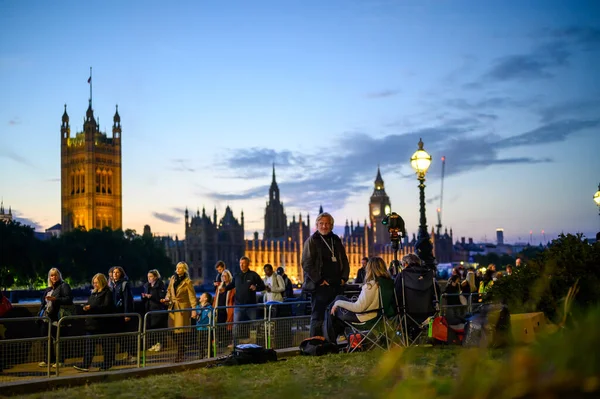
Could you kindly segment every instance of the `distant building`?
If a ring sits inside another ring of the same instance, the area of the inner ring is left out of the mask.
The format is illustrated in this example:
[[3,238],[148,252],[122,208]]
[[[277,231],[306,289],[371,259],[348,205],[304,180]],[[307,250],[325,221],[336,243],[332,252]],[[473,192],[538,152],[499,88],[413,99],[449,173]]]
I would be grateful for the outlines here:
[[45,230],[46,234],[51,237],[58,237],[61,235],[62,231],[62,229],[61,224],[56,224],[51,227]]
[[504,230],[500,228],[498,229],[496,229],[496,231],[497,245],[500,246],[504,245],[504,238],[503,234]]
[[[223,260],[234,275],[239,269],[239,258],[244,255],[250,257],[250,268],[262,275],[262,268],[267,262],[275,267],[283,266],[288,276],[297,283],[303,281],[301,262],[302,251],[305,240],[315,231],[315,227],[311,225],[309,213],[304,220],[302,214],[292,216],[292,220],[289,224],[281,198],[274,168],[265,209],[265,230],[262,239],[259,239],[259,233],[255,231],[253,239],[244,240],[244,216],[241,212],[241,223],[234,217],[231,209],[227,207],[224,216],[217,225],[216,208],[212,218],[207,215],[205,209],[190,218],[187,208],[185,212],[186,238],[181,241],[176,237],[159,237],[165,247],[167,254],[173,262],[186,261],[190,267],[191,277],[198,282],[209,282],[216,274],[214,266],[218,260]],[[361,265],[361,259],[366,256],[381,256],[388,264],[393,260],[394,255],[387,230],[381,223],[382,218],[391,211],[389,198],[385,193],[383,180],[378,168],[374,191],[369,204],[370,225],[346,221],[342,238],[350,264],[350,277],[354,278]],[[406,254],[414,251],[414,243],[405,238],[403,248],[397,253],[398,259]],[[324,213],[321,205],[319,213]]]
[[6,214],[3,204],[3,201],[0,201],[0,221],[7,223],[11,222],[13,219],[12,211],[10,205],[8,211]]
[[100,229],[107,227],[114,229],[122,229],[122,223],[121,121],[117,108],[113,118],[112,134],[110,138],[100,130],[99,120],[95,120],[91,97],[83,126],[83,131],[77,133],[72,138],[66,106],[62,117],[61,134],[61,217],[62,231],[67,232],[77,228],[83,228],[87,230],[94,228]]

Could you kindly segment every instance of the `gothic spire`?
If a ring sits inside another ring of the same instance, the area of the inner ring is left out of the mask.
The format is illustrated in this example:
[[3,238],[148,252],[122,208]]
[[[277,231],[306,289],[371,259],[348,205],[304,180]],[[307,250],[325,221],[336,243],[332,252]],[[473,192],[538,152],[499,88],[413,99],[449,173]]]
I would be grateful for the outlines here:
[[377,175],[374,183],[375,185],[376,190],[380,190],[384,188],[384,182],[381,175],[379,166],[378,164]]

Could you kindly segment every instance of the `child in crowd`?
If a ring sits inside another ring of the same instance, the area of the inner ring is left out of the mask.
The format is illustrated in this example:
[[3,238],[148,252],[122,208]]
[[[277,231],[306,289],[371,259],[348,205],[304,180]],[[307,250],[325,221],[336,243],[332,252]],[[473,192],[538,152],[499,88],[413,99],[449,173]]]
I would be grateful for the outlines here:
[[209,328],[212,324],[213,310],[212,302],[213,298],[211,294],[205,291],[200,297],[200,304],[196,307],[200,310],[197,311],[197,321],[196,325],[199,333],[199,344],[200,352],[203,357],[207,352],[207,346],[209,346]]

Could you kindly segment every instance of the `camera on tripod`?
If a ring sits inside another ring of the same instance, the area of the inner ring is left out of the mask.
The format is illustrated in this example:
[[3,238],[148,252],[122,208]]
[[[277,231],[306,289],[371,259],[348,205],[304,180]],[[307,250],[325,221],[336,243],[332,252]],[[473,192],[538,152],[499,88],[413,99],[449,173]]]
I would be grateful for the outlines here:
[[382,221],[383,225],[388,227],[388,231],[390,235],[390,239],[393,244],[399,243],[401,238],[403,238],[406,234],[405,223],[401,216],[396,213],[397,212],[392,212],[384,217]]

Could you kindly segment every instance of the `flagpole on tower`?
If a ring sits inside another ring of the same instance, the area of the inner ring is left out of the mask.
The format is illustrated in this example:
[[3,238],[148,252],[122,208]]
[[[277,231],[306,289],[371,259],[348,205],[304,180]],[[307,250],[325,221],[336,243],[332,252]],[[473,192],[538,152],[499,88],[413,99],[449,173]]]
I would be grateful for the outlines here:
[[92,105],[92,67],[90,67],[90,76],[88,80],[88,82],[90,85],[90,100],[89,98],[90,108]]

